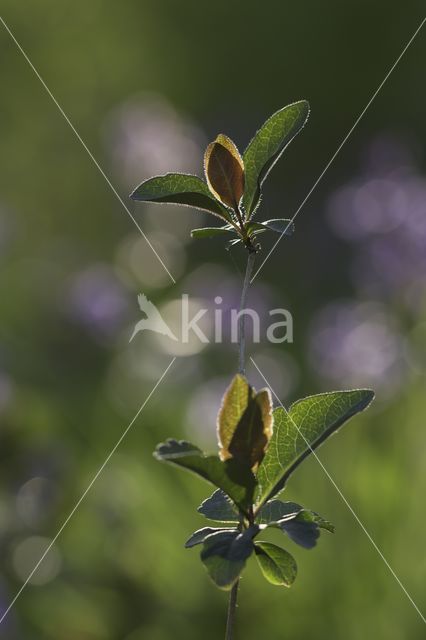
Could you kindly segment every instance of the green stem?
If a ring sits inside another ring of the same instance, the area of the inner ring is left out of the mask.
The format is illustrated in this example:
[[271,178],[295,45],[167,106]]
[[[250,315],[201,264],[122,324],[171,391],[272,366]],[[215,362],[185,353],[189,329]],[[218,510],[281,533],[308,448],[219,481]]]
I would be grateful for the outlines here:
[[239,583],[238,579],[233,586],[230,593],[228,609],[226,631],[225,640],[232,640],[235,620],[237,601]]
[[238,319],[238,333],[239,359],[238,370],[240,374],[245,375],[245,314],[241,312],[245,307],[250,280],[254,265],[256,253],[254,249],[249,249],[249,253],[248,258],[242,291],[240,305],[240,313]]

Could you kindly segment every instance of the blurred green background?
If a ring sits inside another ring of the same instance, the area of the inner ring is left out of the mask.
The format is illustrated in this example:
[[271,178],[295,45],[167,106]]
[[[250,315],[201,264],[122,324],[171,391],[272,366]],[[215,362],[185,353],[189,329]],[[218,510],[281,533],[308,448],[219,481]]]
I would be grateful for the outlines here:
[[[424,16],[423,2],[227,2],[98,0],[82,3],[47,0],[22,4],[1,0],[2,16],[176,279],[174,286],[2,25],[0,29],[1,64],[0,133],[0,457],[0,608],[4,611],[174,355],[174,345],[147,332],[128,342],[139,315],[136,294],[143,291],[173,323],[181,293],[188,293],[197,305],[221,295],[226,309],[238,300],[244,251],[225,252],[222,241],[190,241],[189,230],[208,221],[208,216],[185,208],[136,206],[126,198],[131,188],[154,173],[176,170],[200,173],[204,145],[220,131],[228,134],[243,148],[266,117],[289,102],[307,97],[313,110],[308,125],[275,168],[266,185],[262,216],[290,218]],[[249,344],[249,350],[284,403],[324,389],[371,385],[378,392],[374,407],[353,422],[319,451],[322,461],[420,609],[425,609],[424,503],[426,450],[424,437],[426,350],[426,189],[424,141],[426,137],[425,31],[413,44],[296,220],[296,235],[281,242],[253,284],[249,300],[266,316],[268,308],[287,307],[294,316],[294,344]],[[154,462],[150,452],[166,436],[186,437],[214,450],[216,409],[236,365],[236,348],[228,343],[186,346],[1,626],[0,636],[12,640],[167,640],[223,637],[227,596],[210,583],[195,551],[184,551],[183,544],[190,531],[206,523],[194,510],[210,488],[186,474]],[[299,577],[289,592],[267,584],[252,561],[241,582],[238,638],[272,638],[423,639],[425,625],[314,458],[289,484],[285,496],[318,511],[336,524],[336,535],[323,534],[316,549],[308,552],[282,539],[298,561]],[[249,380],[261,387],[259,375],[249,367]],[[262,239],[264,257],[276,238]]]

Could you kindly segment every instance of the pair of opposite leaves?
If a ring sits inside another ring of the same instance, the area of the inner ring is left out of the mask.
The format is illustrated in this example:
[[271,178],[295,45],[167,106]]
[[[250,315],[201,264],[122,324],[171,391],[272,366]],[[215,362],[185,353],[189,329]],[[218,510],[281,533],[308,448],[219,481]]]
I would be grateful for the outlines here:
[[205,454],[197,447],[188,442],[171,439],[157,446],[154,454],[157,459],[183,467],[195,473],[224,491],[241,512],[247,514],[254,502],[259,508],[268,500],[281,491],[290,476],[312,451],[319,446],[341,426],[356,414],[364,410],[374,398],[374,393],[367,389],[329,392],[303,398],[292,405],[288,411],[279,407],[273,411],[274,426],[272,425],[271,400],[267,389],[256,393],[243,376],[237,374],[226,392],[218,416],[218,434],[220,457]]
[[[176,173],[169,173],[151,178],[141,183],[131,194],[132,199],[143,202],[172,203],[192,207],[209,212],[234,226],[236,221],[231,212],[235,213],[238,219],[239,213],[247,222],[252,217],[260,201],[261,187],[269,172],[281,156],[286,147],[306,123],[309,113],[309,103],[303,100],[286,106],[273,114],[256,133],[241,156],[235,144],[226,136],[221,134],[207,148],[204,161],[207,184],[195,175]],[[228,229],[217,229],[224,232]],[[274,231],[279,230],[271,226]]]

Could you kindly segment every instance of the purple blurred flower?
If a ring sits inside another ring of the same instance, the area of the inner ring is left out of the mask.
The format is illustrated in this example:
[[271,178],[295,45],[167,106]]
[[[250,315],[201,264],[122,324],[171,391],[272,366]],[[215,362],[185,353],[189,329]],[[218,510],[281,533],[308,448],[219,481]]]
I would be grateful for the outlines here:
[[206,143],[204,136],[200,129],[187,118],[180,115],[164,97],[153,94],[142,94],[120,105],[110,116],[105,125],[105,137],[117,172],[128,187],[134,187],[137,182],[152,175],[164,173],[173,170],[192,173],[199,168],[202,151]]
[[408,369],[404,357],[404,342],[394,319],[382,305],[374,303],[360,303],[352,301],[340,301],[331,304],[322,309],[312,323],[309,344],[309,357],[313,368],[322,377],[338,385],[351,386],[370,386],[389,393],[399,387]]
[[110,337],[116,334],[124,324],[128,315],[129,304],[127,292],[112,270],[107,265],[97,264],[77,274],[70,285],[68,310],[72,319],[102,337]]
[[419,290],[418,284],[426,280],[426,179],[419,174],[408,148],[391,137],[382,137],[371,143],[366,163],[359,177],[341,188],[329,199],[328,216],[333,230],[340,236],[351,242],[356,250],[351,271],[354,282],[359,292],[388,299],[395,296],[411,307],[412,297],[406,295],[407,289],[415,286]]

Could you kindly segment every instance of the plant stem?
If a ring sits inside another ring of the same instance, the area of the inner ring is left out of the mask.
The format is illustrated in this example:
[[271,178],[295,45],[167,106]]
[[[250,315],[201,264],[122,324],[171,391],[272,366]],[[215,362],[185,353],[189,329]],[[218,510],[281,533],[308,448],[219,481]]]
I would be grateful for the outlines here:
[[247,294],[254,265],[256,253],[254,249],[249,249],[249,251],[246,269],[240,303],[240,311],[238,319],[238,333],[239,359],[238,370],[240,374],[245,375],[245,314],[240,312],[245,309]]
[[[241,296],[238,323],[238,336],[239,358],[239,363],[238,367],[239,373],[244,375],[245,371],[245,314],[241,313],[245,308],[248,290],[255,260],[256,250],[252,247],[248,247],[248,257],[242,292]],[[226,629],[225,640],[232,640],[236,613],[237,600],[239,584],[238,579],[233,586],[230,594],[228,608]]]
[[228,609],[226,631],[225,640],[232,640],[233,636],[233,631],[234,627],[236,610],[238,591],[239,583],[238,579],[233,586],[230,593]]

